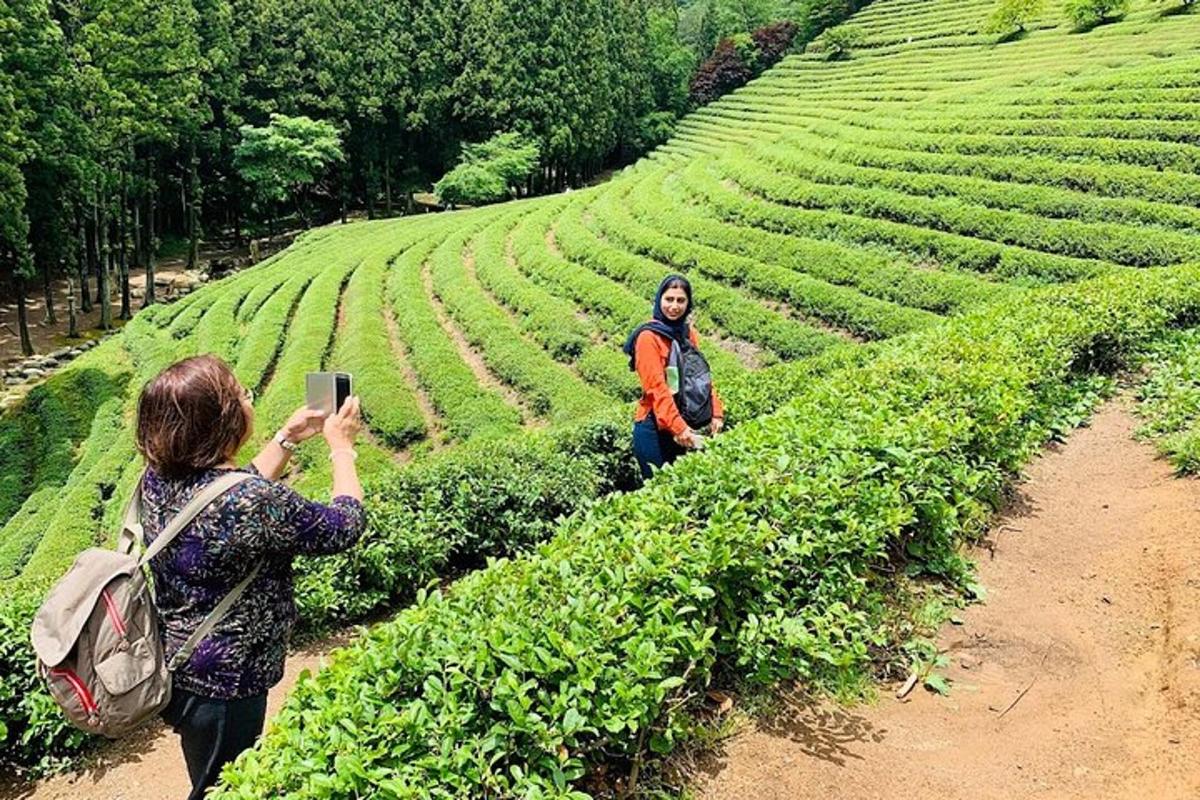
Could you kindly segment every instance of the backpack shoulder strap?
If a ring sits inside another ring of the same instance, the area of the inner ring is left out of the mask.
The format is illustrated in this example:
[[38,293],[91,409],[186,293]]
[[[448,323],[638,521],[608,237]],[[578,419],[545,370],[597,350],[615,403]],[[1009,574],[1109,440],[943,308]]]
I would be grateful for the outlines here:
[[173,655],[168,664],[168,670],[173,672],[181,665],[187,662],[195,648],[220,622],[227,614],[260,572],[262,564],[260,563],[236,586],[229,592],[192,633],[178,651]]
[[123,517],[122,529],[118,539],[117,551],[123,554],[130,554],[141,550],[144,536],[144,531],[142,523],[143,510],[142,503],[142,490],[145,477],[144,471],[138,481],[130,498],[127,503]]
[[[176,536],[204,509],[228,490],[252,477],[248,472],[232,471],[213,481],[196,494],[158,535],[155,540],[146,550],[138,564],[138,568],[142,567],[171,543]],[[138,505],[140,513],[140,499]]]

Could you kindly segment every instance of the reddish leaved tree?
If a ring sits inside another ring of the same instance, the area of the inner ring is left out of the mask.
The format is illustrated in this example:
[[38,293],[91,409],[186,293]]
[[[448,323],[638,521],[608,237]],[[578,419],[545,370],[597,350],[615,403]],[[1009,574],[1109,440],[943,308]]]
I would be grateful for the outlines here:
[[701,64],[690,85],[690,94],[693,102],[698,105],[706,104],[747,83],[754,75],[753,65],[748,63],[732,39],[727,38],[720,41],[709,58]]
[[762,27],[753,32],[751,36],[759,52],[759,61],[764,69],[778,62],[790,49],[798,31],[798,26],[792,21],[779,21]]
[[749,35],[743,33],[720,41],[709,58],[700,65],[690,85],[690,94],[693,104],[704,105],[743,85],[766,69],[778,62],[789,50],[798,32],[798,26],[790,21],[780,21],[761,27]]

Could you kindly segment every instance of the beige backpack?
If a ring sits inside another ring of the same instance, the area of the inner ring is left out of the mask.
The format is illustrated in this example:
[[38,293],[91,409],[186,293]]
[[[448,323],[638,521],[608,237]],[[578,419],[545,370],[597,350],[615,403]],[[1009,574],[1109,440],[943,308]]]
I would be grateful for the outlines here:
[[139,559],[137,555],[142,539],[140,482],[128,505],[117,549],[91,548],[80,553],[68,573],[51,590],[33,621],[31,637],[38,661],[38,671],[72,723],[84,731],[119,739],[159,713],[171,698],[171,672],[188,659],[197,644],[219,623],[258,573],[257,567],[218,604],[168,663],[160,637],[152,591],[144,569],[203,509],[230,489],[252,476],[234,471],[215,480],[190,500]]

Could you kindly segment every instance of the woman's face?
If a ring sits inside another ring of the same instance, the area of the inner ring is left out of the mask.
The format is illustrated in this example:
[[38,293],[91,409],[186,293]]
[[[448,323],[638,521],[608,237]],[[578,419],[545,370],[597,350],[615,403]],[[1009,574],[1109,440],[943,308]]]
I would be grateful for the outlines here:
[[688,311],[688,301],[686,292],[682,288],[676,287],[666,289],[661,298],[661,310],[668,320],[674,322],[680,320]]

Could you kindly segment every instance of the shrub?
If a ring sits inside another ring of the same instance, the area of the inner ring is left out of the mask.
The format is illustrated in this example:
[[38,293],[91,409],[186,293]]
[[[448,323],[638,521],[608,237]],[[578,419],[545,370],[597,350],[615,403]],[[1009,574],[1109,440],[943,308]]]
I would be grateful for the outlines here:
[[689,91],[693,104],[704,105],[747,83],[755,74],[753,60],[747,60],[744,46],[740,49],[733,38],[725,38],[718,43],[710,57],[701,64],[691,82]]
[[485,142],[465,145],[459,164],[435,184],[434,190],[441,202],[451,205],[481,205],[508,199],[514,189],[524,182],[536,167],[540,156],[539,146],[516,132],[499,133]]
[[1025,31],[1041,12],[1044,6],[1045,0],[998,0],[984,28],[989,32],[1006,36]]
[[1200,473],[1200,327],[1176,333],[1154,346],[1148,354],[1150,376],[1139,388],[1139,413],[1147,420],[1138,433],[1144,437],[1157,439],[1160,451],[1169,458],[1181,473],[1190,474]]
[[833,27],[827,30],[810,45],[809,51],[823,54],[826,60],[833,61],[848,59],[854,49],[862,45],[866,39],[862,30],[854,26],[844,24]]
[[796,23],[787,20],[771,23],[752,32],[751,36],[758,53],[758,62],[762,70],[775,64],[790,50],[797,34],[798,28]]
[[1101,24],[1121,18],[1128,10],[1129,0],[1067,0],[1064,4],[1064,11],[1076,30],[1083,31],[1089,30]]
[[682,731],[681,714],[721,667],[766,685],[788,677],[831,685],[863,671],[884,638],[887,583],[880,576],[899,567],[962,581],[968,577],[955,546],[982,529],[1007,477],[1076,413],[1092,367],[1119,365],[1134,348],[1200,309],[1200,266],[1109,277],[1083,286],[1050,290],[968,314],[939,329],[883,345],[867,363],[832,370],[773,416],[740,427],[708,450],[665,470],[641,492],[611,498],[566,521],[553,541],[527,556],[497,562],[456,584],[452,592],[419,593],[416,605],[336,656],[328,669],[302,680],[260,745],[225,769],[219,799],[273,796],[496,797],[585,798],[577,787],[590,768],[616,757],[635,759],[673,749]]
[[115,343],[82,357],[69,368],[57,373],[31,390],[19,405],[0,414],[0,527],[15,513],[28,496],[42,486],[62,485],[70,472],[75,459],[75,448],[86,436],[96,411],[106,400],[123,392],[131,377],[127,356]]

